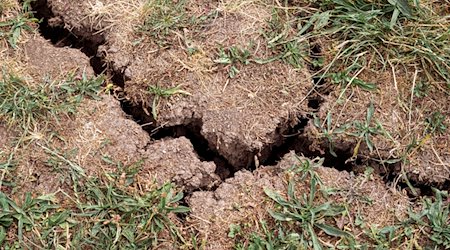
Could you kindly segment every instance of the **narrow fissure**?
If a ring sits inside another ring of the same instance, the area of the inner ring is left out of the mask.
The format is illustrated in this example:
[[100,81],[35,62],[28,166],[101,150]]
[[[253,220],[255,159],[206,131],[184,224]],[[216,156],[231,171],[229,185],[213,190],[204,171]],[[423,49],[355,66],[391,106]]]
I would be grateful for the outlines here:
[[[324,167],[334,168],[340,171],[357,172],[363,172],[366,164],[374,166],[374,162],[365,162],[360,159],[348,162],[351,157],[353,147],[335,148],[336,157],[331,154],[326,144],[322,143],[319,150],[309,148],[313,143],[313,139],[303,133],[312,117],[301,116],[295,125],[281,124],[276,131],[280,137],[276,142],[266,145],[258,154],[258,159],[251,162],[250,170],[255,170],[259,165],[270,166],[276,165],[286,154],[292,151],[309,158],[319,157],[324,158]],[[52,42],[57,47],[70,47],[79,49],[90,58],[90,62],[96,74],[107,74],[115,85],[124,88],[124,73],[114,71],[106,65],[101,55],[98,55],[98,48],[105,43],[105,39],[101,33],[95,35],[79,31],[70,31],[64,28],[64,22],[55,17],[48,5],[47,0],[38,0],[31,3],[36,17],[42,20],[39,26],[41,35]],[[200,160],[205,161],[213,161],[217,167],[216,173],[224,180],[231,177],[243,167],[237,168],[229,163],[225,157],[221,156],[215,148],[210,146],[207,140],[201,133],[202,123],[201,119],[195,119],[186,124],[168,127],[156,128],[152,119],[139,105],[132,104],[124,100],[119,100],[125,113],[131,117],[147,131],[153,140],[159,140],[165,138],[175,138],[184,136],[190,140]],[[322,96],[330,94],[326,89],[326,80],[318,73],[322,70],[318,64],[311,64],[309,68],[313,76],[313,82],[317,89],[308,99],[308,107],[313,111],[317,111],[325,100]],[[376,173],[380,175],[387,184],[393,183],[401,173],[391,164],[385,171],[381,166],[375,167]],[[450,180],[443,184],[431,183],[431,184],[412,182],[413,186],[419,190],[420,195],[432,195],[432,187],[450,190]],[[311,58],[320,62],[321,48],[317,43],[311,47]],[[396,187],[403,189],[408,189],[407,185],[401,182]]]

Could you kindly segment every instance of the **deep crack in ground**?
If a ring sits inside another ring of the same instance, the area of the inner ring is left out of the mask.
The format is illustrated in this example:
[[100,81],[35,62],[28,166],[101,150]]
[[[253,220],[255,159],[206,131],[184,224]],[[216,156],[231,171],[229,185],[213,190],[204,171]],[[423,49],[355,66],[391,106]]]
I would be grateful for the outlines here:
[[[410,189],[404,182],[396,182],[401,172],[398,165],[393,164],[383,166],[375,162],[364,161],[360,159],[350,162],[346,161],[352,156],[352,146],[334,149],[338,157],[333,156],[329,151],[327,145],[322,145],[320,150],[310,150],[313,139],[304,134],[304,130],[310,121],[312,117],[299,116],[295,125],[280,124],[276,131],[280,137],[275,143],[267,144],[258,152],[249,152],[254,155],[258,154],[258,160],[253,160],[247,168],[254,171],[259,165],[270,166],[276,165],[287,153],[293,150],[298,154],[311,158],[319,157],[324,158],[324,167],[334,168],[340,171],[357,172],[363,172],[367,165],[373,167],[387,184],[395,183],[399,189]],[[69,47],[79,49],[90,58],[90,63],[96,74],[107,74],[115,85],[124,88],[124,73],[113,71],[105,62],[101,55],[98,55],[98,48],[106,42],[102,32],[75,30],[70,31],[64,27],[64,22],[57,25],[50,25],[51,18],[60,18],[54,16],[46,0],[38,0],[31,3],[36,17],[42,20],[39,26],[39,30],[42,36],[50,41],[57,47]],[[201,134],[202,124],[201,119],[194,119],[187,124],[169,127],[157,128],[152,124],[150,116],[146,113],[140,105],[132,104],[125,100],[119,100],[123,110],[147,131],[153,140],[159,140],[165,138],[175,138],[184,136],[190,140],[200,160],[205,161],[213,161],[217,167],[216,173],[224,180],[234,176],[235,173],[244,167],[232,166],[225,157],[221,156],[216,149],[210,146],[206,138]],[[312,73],[315,90],[308,99],[308,107],[314,111],[319,109],[324,101],[323,97],[330,93],[325,81],[320,74],[321,66],[309,65],[309,69]],[[418,189],[420,195],[432,195],[432,187],[450,190],[450,180],[440,185],[436,183],[412,183],[414,187]],[[320,60],[321,54],[320,45],[312,43],[310,56],[314,60]]]

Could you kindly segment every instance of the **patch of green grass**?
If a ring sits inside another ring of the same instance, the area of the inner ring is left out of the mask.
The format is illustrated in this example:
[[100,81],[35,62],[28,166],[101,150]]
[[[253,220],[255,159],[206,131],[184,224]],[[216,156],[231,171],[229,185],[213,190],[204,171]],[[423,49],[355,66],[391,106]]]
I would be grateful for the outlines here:
[[[304,247],[314,249],[322,249],[322,243],[318,240],[317,231],[333,237],[342,237],[344,238],[352,236],[347,232],[343,231],[330,224],[329,220],[344,213],[344,208],[331,202],[317,203],[321,192],[323,192],[321,180],[315,172],[315,168],[322,165],[322,160],[307,160],[299,161],[299,166],[295,166],[290,170],[299,175],[298,178],[291,178],[288,183],[287,198],[282,197],[280,194],[269,189],[263,191],[278,205],[276,211],[269,211],[270,215],[278,222],[294,223],[299,230],[298,235],[298,245]],[[298,183],[309,183],[309,193],[297,194],[295,184]]]
[[426,127],[425,131],[430,134],[444,134],[447,128],[446,124],[445,123],[446,116],[440,112],[437,111],[432,113],[430,117],[425,118]]
[[351,84],[351,85],[359,87],[364,90],[368,91],[372,91],[377,89],[376,85],[372,83],[366,82],[358,78],[349,76],[348,72],[344,71],[340,71],[342,72],[332,73],[328,74],[327,77],[332,80],[330,81],[334,84],[340,84],[344,85]]
[[148,0],[145,5],[145,12],[148,12],[148,14],[142,25],[138,28],[138,32],[148,35],[154,38],[160,45],[164,45],[168,42],[167,38],[172,32],[188,26],[189,22],[189,17],[186,13],[185,0],[176,1],[170,0]]
[[0,80],[0,118],[4,118],[11,127],[17,125],[25,131],[44,123],[49,119],[58,119],[58,114],[73,114],[84,97],[98,98],[97,94],[104,81],[103,77],[98,77],[90,78],[85,75],[78,79],[73,75],[69,75],[66,80],[58,81],[44,80],[43,82],[33,85],[30,84],[25,80],[3,68]]
[[425,198],[422,203],[423,204],[423,208],[421,212],[416,214],[416,213],[411,212],[410,215],[411,220],[421,227],[421,232],[427,236],[430,241],[431,247],[433,247],[429,249],[450,249],[450,205],[449,207],[450,197],[447,191],[441,191],[435,189],[435,198]]
[[280,60],[291,65],[295,68],[302,68],[304,64],[305,58],[308,58],[304,51],[307,51],[307,44],[292,32],[294,29],[295,19],[293,13],[286,9],[273,8],[272,12],[272,16],[267,22],[267,28],[263,30],[261,34],[267,42],[267,47],[272,50],[274,56],[260,61],[270,62],[276,60]]
[[[137,183],[136,175],[142,165],[142,161],[127,165],[114,161],[107,156],[103,157],[103,161],[116,168],[110,172],[106,172],[99,177],[89,176],[85,173],[84,168],[70,159],[75,155],[70,152],[65,153],[39,142],[38,144],[49,156],[48,164],[61,175],[67,175],[63,185],[72,190],[68,193],[62,190],[52,194],[45,195],[35,198],[28,194],[23,202],[17,203],[0,191],[0,244],[3,240],[4,246],[14,246],[20,248],[57,249],[82,249],[86,248],[103,249],[135,249],[156,248],[162,244],[171,245],[176,248],[191,244],[184,239],[174,222],[174,214],[189,212],[189,208],[178,204],[184,195],[170,183],[159,185],[151,181],[147,182],[148,186],[142,191],[141,183]],[[17,231],[13,239],[5,239],[6,233],[11,230]]]
[[39,235],[43,238],[50,238],[53,231],[57,230],[57,226],[65,220],[60,212],[57,211],[58,205],[55,205],[56,201],[55,194],[49,194],[40,196],[36,198],[32,197],[31,193],[27,193],[21,204],[18,204],[7,196],[4,192],[0,192],[0,202],[1,208],[0,215],[0,244],[6,247],[11,243],[5,243],[6,233],[10,227],[14,224],[17,229],[17,242],[12,245],[24,245],[24,234],[27,232],[32,232]]
[[332,54],[334,58],[324,70],[334,72],[356,70],[369,65],[369,58],[376,58],[383,68],[390,62],[395,65],[399,64],[414,67],[420,66],[423,71],[423,78],[432,81],[446,81],[450,86],[450,34],[448,17],[438,15],[432,11],[420,5],[417,0],[413,6],[406,0],[357,0],[353,1],[345,0],[322,0],[316,2],[317,10],[309,12],[310,16],[300,19],[300,27],[298,35],[307,39],[324,38],[335,44],[333,50],[327,52]]
[[[450,209],[449,205],[450,197],[447,191],[434,190],[436,196],[423,198],[419,203],[423,208],[418,212],[409,211],[409,216],[402,221],[397,221],[389,225],[382,227],[372,223],[364,221],[360,214],[352,214],[349,208],[353,204],[338,205],[328,200],[329,195],[340,195],[337,191],[324,187],[314,169],[322,165],[321,160],[304,160],[287,171],[290,175],[286,197],[268,189],[264,190],[267,196],[276,203],[276,209],[268,211],[275,223],[268,224],[264,221],[260,221],[258,226],[259,232],[253,232],[255,226],[243,224],[231,224],[228,236],[235,241],[234,249],[350,249],[415,249],[419,246],[429,249],[445,249],[450,248]],[[339,221],[343,216],[353,219],[350,227],[358,228],[358,235],[346,230],[341,230],[332,225],[335,221]],[[310,191],[306,193],[297,194],[295,183],[308,183]],[[335,245],[324,245],[324,237],[329,244],[330,237],[339,237]],[[373,169],[366,172],[364,178],[369,179]]]
[[[299,163],[288,170],[290,177],[288,184],[286,198],[275,191],[268,189],[264,190],[265,194],[276,204],[275,209],[267,211],[275,221],[276,225],[276,230],[269,229],[263,221],[261,225],[264,234],[254,233],[249,237],[241,236],[241,241],[237,241],[237,249],[323,249],[324,246],[320,240],[318,234],[324,234],[330,237],[351,238],[351,234],[335,227],[331,223],[334,217],[343,215],[345,211],[344,207],[337,205],[330,201],[319,201],[328,196],[327,189],[322,186],[322,182],[314,170],[323,164],[323,160],[318,159],[312,160],[299,160]],[[309,192],[299,193],[296,187],[296,183],[309,183]],[[234,227],[232,232],[231,236],[235,236],[240,234],[240,227]]]
[[[17,14],[14,18],[9,19],[0,22],[0,39],[7,39],[11,47],[17,48],[17,44],[23,31],[31,31],[35,29],[32,26],[33,23],[38,23],[39,20],[33,17],[32,13],[30,10],[30,0],[28,0],[23,3],[21,12]],[[1,16],[3,9],[3,2],[1,2],[0,11]]]
[[[239,231],[229,235],[230,238],[234,238],[239,237],[246,240],[246,243],[238,242],[234,248],[238,250],[242,250],[247,249],[251,250],[274,249],[282,249],[289,250],[306,249],[304,245],[300,245],[300,234],[293,232],[284,232],[283,226],[279,226],[276,230],[269,229],[265,221],[260,221],[260,227],[262,230],[262,234],[254,233],[248,236],[244,235]],[[230,228],[230,233],[232,232]]]
[[190,93],[181,89],[181,85],[171,88],[163,88],[159,86],[155,85],[151,85],[148,89],[148,92],[153,95],[152,108],[152,115],[155,121],[156,120],[158,119],[158,112],[161,99],[162,98],[167,98],[171,96],[179,94],[186,95],[191,95]]

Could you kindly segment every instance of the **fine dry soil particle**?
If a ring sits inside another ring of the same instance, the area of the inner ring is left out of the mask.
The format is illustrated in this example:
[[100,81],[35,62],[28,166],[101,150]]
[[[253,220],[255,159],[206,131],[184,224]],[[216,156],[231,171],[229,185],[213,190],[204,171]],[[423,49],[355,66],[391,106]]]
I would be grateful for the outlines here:
[[[352,151],[361,139],[361,144],[357,153],[359,157],[370,158],[377,160],[400,159],[406,156],[406,162],[402,167],[410,178],[421,183],[432,183],[441,184],[450,178],[450,138],[445,130],[440,130],[442,125],[447,127],[450,123],[450,97],[438,84],[428,87],[426,94],[418,96],[413,90],[414,86],[408,79],[413,79],[414,76],[402,70],[395,70],[395,76],[390,71],[381,71],[373,72],[366,70],[357,77],[364,81],[375,84],[379,88],[375,91],[366,91],[356,86],[339,86],[326,97],[326,101],[320,108],[319,116],[323,126],[328,113],[331,112],[333,129],[350,125],[345,134],[333,134],[337,148],[341,147],[338,141],[343,141],[347,144],[353,144]],[[375,111],[370,126],[378,129],[376,133],[371,133],[369,137],[373,144],[374,149],[371,153],[366,144],[365,140],[357,136],[347,136],[352,133],[357,134],[361,132],[352,123],[359,120],[363,125],[366,120],[368,109],[372,103]],[[310,125],[308,129],[313,139],[321,130]],[[444,118],[439,122],[430,122],[434,114]],[[412,150],[406,151],[412,146]]]
[[[273,209],[274,203],[264,194],[264,187],[284,193],[287,188],[288,176],[285,170],[299,164],[299,159],[303,161],[308,159],[296,157],[294,152],[286,155],[277,166],[269,167],[261,167],[252,173],[245,170],[237,172],[233,178],[228,179],[214,191],[194,192],[187,202],[193,211],[188,218],[188,222],[196,229],[207,243],[206,249],[232,249],[234,242],[228,236],[231,224],[240,225],[248,225],[252,232],[259,231],[258,222],[262,220],[271,221],[267,210]],[[318,167],[316,172],[323,182],[324,186],[332,189],[337,188],[340,192],[329,197],[338,204],[348,204],[349,215],[336,222],[340,228],[350,228],[356,236],[358,229],[353,224],[357,216],[370,225],[380,227],[391,225],[406,216],[410,204],[407,196],[395,190],[387,188],[381,180],[375,177],[362,175],[355,176],[344,171],[340,172],[334,169]],[[308,187],[306,183],[296,183],[299,193],[308,193]]]
[[[73,4],[68,1],[49,1],[48,2],[55,15],[66,21],[67,28],[78,30],[87,24],[74,20],[105,20],[105,14],[100,9],[108,10],[110,17],[118,19],[103,29],[106,42],[99,51],[111,67],[124,74],[127,80],[124,88],[127,98],[134,103],[144,107],[150,113],[155,96],[148,91],[151,85],[166,89],[179,86],[190,95],[176,95],[166,99],[161,97],[157,110],[158,116],[157,121],[153,121],[155,127],[164,126],[187,125],[193,121],[200,119],[203,126],[201,133],[213,147],[237,169],[250,166],[257,156],[264,160],[268,156],[259,154],[263,149],[281,143],[284,133],[293,125],[297,124],[307,109],[305,102],[306,94],[311,86],[311,78],[304,66],[300,69],[278,61],[262,64],[252,62],[248,65],[236,65],[240,72],[233,78],[228,77],[231,65],[223,66],[214,62],[218,57],[219,48],[228,49],[233,46],[249,50],[253,58],[270,58],[274,53],[267,48],[261,32],[266,26],[275,2],[267,1],[224,1],[217,3],[206,3],[200,6],[196,1],[186,1],[185,16],[198,18],[204,16],[214,14],[200,25],[187,29],[175,29],[167,39],[168,44],[163,48],[158,45],[158,41],[137,31],[152,10],[141,1],[134,1],[121,9],[113,7],[108,1],[92,3],[88,1],[76,4],[81,7],[74,10],[61,7]],[[85,27],[85,31],[90,31],[92,27]],[[148,117],[145,122],[151,122],[152,118]],[[100,21],[92,26],[102,25]]]

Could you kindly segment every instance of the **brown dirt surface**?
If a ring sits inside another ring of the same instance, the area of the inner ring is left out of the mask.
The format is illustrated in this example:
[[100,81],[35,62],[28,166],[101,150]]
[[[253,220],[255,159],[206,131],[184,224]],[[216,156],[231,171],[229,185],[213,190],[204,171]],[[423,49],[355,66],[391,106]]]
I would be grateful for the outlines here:
[[[214,173],[216,167],[213,162],[200,162],[189,140],[182,138],[152,142],[147,134],[138,124],[127,118],[121,108],[120,103],[111,96],[103,95],[100,100],[93,100],[85,99],[82,103],[74,117],[65,117],[59,122],[55,132],[59,135],[49,140],[42,134],[35,134],[35,143],[24,151],[32,150],[33,154],[27,154],[18,166],[17,173],[21,178],[16,188],[21,194],[31,190],[35,193],[47,193],[56,192],[65,181],[54,166],[50,166],[48,161],[52,156],[57,158],[66,152],[71,152],[67,157],[80,166],[91,176],[100,176],[106,171],[114,171],[115,166],[102,161],[100,157],[109,157],[113,160],[126,166],[142,161],[141,172],[144,181],[149,183],[156,179],[160,184],[171,180],[188,190],[212,187],[219,179]],[[34,83],[38,84],[41,79],[64,79],[69,74],[75,74],[79,78],[83,73],[90,77],[94,74],[87,57],[79,50],[67,48],[57,48],[39,36],[34,36],[23,44],[24,57],[21,63],[26,66],[26,73]],[[6,142],[7,137],[5,128],[1,126],[1,140]]]
[[54,79],[64,79],[68,74],[72,73],[80,77],[83,73],[89,76],[93,76],[94,73],[90,65],[89,59],[79,50],[68,48],[57,48],[47,40],[36,34],[36,35],[32,37],[23,45],[24,63],[28,68],[27,70],[34,79],[43,79],[47,78]]
[[[285,171],[295,165],[299,164],[299,159],[303,161],[308,159],[296,157],[294,153],[289,153],[277,166],[269,167],[261,167],[252,173],[248,171],[241,171],[235,174],[235,177],[228,179],[214,191],[195,192],[188,201],[193,213],[187,219],[200,234],[202,239],[207,242],[206,249],[233,249],[234,241],[227,236],[230,229],[231,224],[248,226],[250,232],[260,232],[261,228],[258,228],[258,222],[262,220],[271,221],[267,211],[274,208],[274,203],[265,195],[264,190],[266,188],[283,192],[287,189],[288,175]],[[359,230],[354,226],[354,222],[357,217],[370,225],[380,227],[391,225],[394,221],[402,220],[406,215],[410,204],[407,196],[395,190],[387,188],[382,181],[372,176],[359,175],[355,176],[344,171],[340,172],[334,169],[319,167],[317,172],[325,187],[332,189],[337,188],[340,192],[328,198],[339,204],[347,204],[349,214],[335,222],[341,228],[346,228],[356,234]],[[308,187],[306,183],[297,183],[298,193],[309,193]]]
[[[185,6],[176,13],[183,13],[180,23],[168,28],[167,34],[143,27],[158,10],[153,0],[114,1],[110,0],[36,0],[33,5],[38,15],[49,19],[42,22],[42,35],[24,30],[14,50],[3,37],[0,46],[1,66],[22,77],[25,83],[34,86],[52,81],[62,81],[71,75],[75,79],[97,76],[105,67],[105,81],[98,93],[82,99],[74,113],[53,117],[36,125],[20,135],[20,128],[8,127],[0,113],[0,164],[4,163],[8,153],[14,151],[14,160],[1,171],[0,191],[22,205],[26,193],[30,192],[34,198],[42,194],[57,193],[55,202],[72,214],[86,196],[75,189],[95,179],[109,192],[127,191],[114,210],[129,209],[126,198],[136,198],[136,207],[142,206],[140,198],[171,181],[185,196],[175,201],[174,206],[186,205],[192,211],[176,215],[167,209],[165,201],[152,207],[155,218],[163,213],[185,239],[183,249],[234,249],[238,240],[248,242],[253,233],[264,235],[261,221],[266,221],[272,233],[282,222],[273,218],[269,212],[281,208],[264,191],[270,189],[284,197],[288,196],[289,181],[299,177],[293,173],[303,161],[314,163],[314,171],[323,183],[313,203],[319,205],[330,202],[346,209],[337,216],[321,221],[351,234],[358,243],[373,242],[376,237],[382,239],[377,244],[390,244],[385,232],[375,230],[399,224],[399,237],[412,242],[395,242],[403,246],[429,240],[432,228],[424,223],[412,224],[409,212],[421,210],[422,200],[409,198],[401,178],[404,174],[416,184],[447,186],[450,179],[450,136],[442,127],[450,127],[450,97],[439,84],[429,86],[424,93],[417,91],[420,82],[409,82],[416,77],[399,66],[381,70],[366,69],[358,73],[358,79],[376,84],[378,90],[366,91],[353,85],[343,86],[326,83],[327,91],[313,87],[313,65],[308,65],[312,48],[300,48],[304,60],[298,68],[279,58],[263,62],[278,55],[262,34],[267,30],[275,9],[291,11],[278,1],[262,0],[185,1]],[[97,218],[105,219],[103,225],[118,231],[116,242],[129,241],[141,228],[129,230],[119,215],[102,208],[103,217],[85,216],[88,223],[98,223]],[[364,124],[370,104],[374,106],[374,116],[369,126],[377,129],[369,137],[375,149],[371,151],[354,122]],[[338,157],[330,156],[324,129],[328,113],[332,114],[332,131],[347,125],[345,133],[331,134]],[[246,50],[249,54],[228,64],[220,63],[220,49],[227,51],[234,48]],[[320,243],[333,249],[346,240],[331,236],[317,229]],[[158,243],[161,249],[175,249],[171,232],[164,226]],[[311,190],[310,179],[296,179],[294,193],[307,197]],[[286,230],[299,233],[300,220],[284,224]],[[229,237],[231,225],[242,226],[242,234],[234,238]],[[10,242],[16,241],[16,224],[6,227]],[[63,34],[51,34],[62,41],[51,42],[44,39],[49,33],[64,30]],[[70,248],[71,224],[67,220],[66,248]],[[318,108],[308,107],[311,97],[320,97]],[[150,199],[164,199],[173,194],[164,191]],[[24,233],[42,241],[41,234],[35,230]],[[307,5],[304,1],[286,1],[285,4],[298,4]],[[395,177],[378,173],[383,167]],[[289,23],[286,33],[297,32]],[[320,120],[319,128],[312,122],[315,116]],[[77,182],[76,175],[87,177],[84,181]],[[327,50],[327,41],[317,41]],[[138,225],[153,224],[153,218]],[[181,92],[166,94],[177,87]],[[20,9],[16,1],[13,13]],[[353,153],[355,158],[343,159]],[[183,1],[164,1],[176,4]],[[130,179],[132,184],[123,184]]]
[[[218,11],[217,17],[210,19],[196,30],[183,30],[184,34],[178,34],[168,37],[170,45],[163,49],[158,47],[153,40],[146,38],[139,42],[141,35],[135,31],[143,22],[136,17],[146,11],[145,6],[137,4],[130,4],[121,9],[110,6],[106,2],[102,5],[115,18],[114,27],[104,32],[108,43],[99,49],[104,53],[107,63],[124,73],[130,80],[125,83],[125,90],[128,99],[150,109],[155,97],[149,93],[148,88],[153,85],[163,88],[171,88],[179,86],[191,95],[176,95],[159,102],[157,126],[170,126],[190,123],[195,119],[200,119],[203,126],[201,132],[211,145],[234,166],[241,167],[249,166],[254,159],[265,146],[279,143],[290,124],[295,124],[307,109],[304,99],[308,90],[311,86],[311,79],[306,69],[296,69],[280,62],[262,64],[239,65],[239,74],[234,78],[228,78],[228,67],[223,67],[213,61],[218,58],[218,49],[222,47],[227,49],[233,46],[246,47],[255,58],[267,58],[272,55],[270,50],[265,47],[260,31],[267,25],[266,20],[270,18],[271,8],[269,4],[257,1],[209,3],[200,6],[196,1],[186,1],[186,15],[192,17],[209,14],[214,10]],[[101,18],[103,14],[94,12],[95,6],[81,8],[73,12],[59,10],[70,3],[62,1],[49,1],[56,15],[68,20],[80,15],[80,11],[86,15]],[[187,50],[192,47],[197,51],[190,55]],[[71,27],[72,21],[65,23]],[[122,13],[131,13],[128,17]],[[136,41],[135,46],[129,46]]]
[[12,137],[11,133],[7,128],[6,126],[0,123],[0,149],[5,149],[10,146],[9,145],[9,144]]
[[[216,168],[213,162],[200,162],[190,142],[185,138],[169,139],[151,142],[149,136],[141,127],[131,120],[126,118],[121,109],[119,102],[110,96],[103,96],[102,100],[86,100],[81,106],[77,115],[62,122],[58,130],[58,137],[49,142],[39,141],[34,149],[35,152],[27,162],[19,167],[18,171],[24,179],[23,184],[18,189],[23,192],[30,191],[46,193],[57,191],[59,187],[56,183],[62,181],[55,177],[54,171],[58,171],[56,166],[49,165],[48,161],[52,156],[58,158],[66,152],[71,153],[64,156],[80,167],[90,176],[101,176],[105,173],[116,172],[120,163],[124,168],[133,167],[138,169],[138,174],[143,186],[153,185],[154,179],[160,184],[172,181],[180,187],[190,190],[202,188],[210,188],[219,182],[218,176],[214,174]],[[31,180],[24,176],[34,177],[39,176],[38,180]],[[64,141],[58,139],[64,137]],[[45,183],[45,187],[39,187]]]
[[88,172],[97,173],[113,171],[114,165],[107,166],[100,158],[106,156],[125,165],[137,164],[140,170],[139,177],[150,183],[155,179],[161,184],[172,180],[178,185],[188,190],[211,187],[219,179],[214,173],[216,168],[213,162],[201,162],[195,152],[190,141],[183,137],[182,138],[151,141],[148,134],[135,122],[127,118],[121,109],[119,101],[110,96],[103,96],[101,101],[91,100],[81,106],[79,114],[66,126],[61,129],[62,136],[69,142],[65,146],[66,150],[78,148],[77,159],[81,166],[86,166]]

